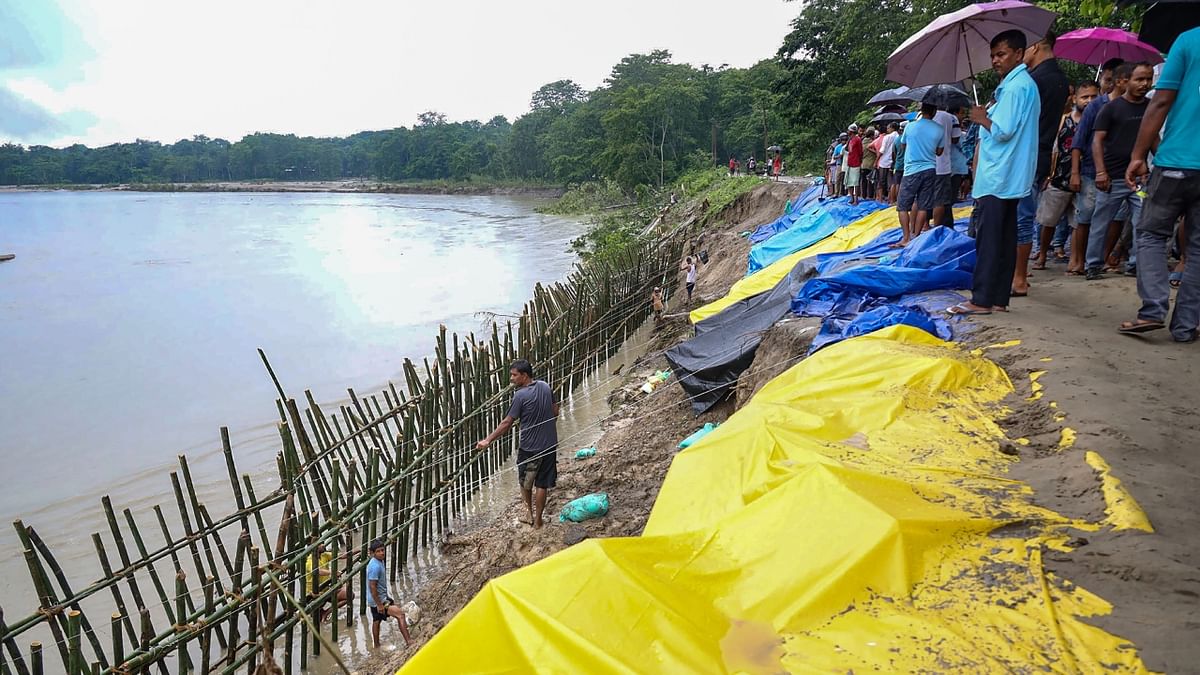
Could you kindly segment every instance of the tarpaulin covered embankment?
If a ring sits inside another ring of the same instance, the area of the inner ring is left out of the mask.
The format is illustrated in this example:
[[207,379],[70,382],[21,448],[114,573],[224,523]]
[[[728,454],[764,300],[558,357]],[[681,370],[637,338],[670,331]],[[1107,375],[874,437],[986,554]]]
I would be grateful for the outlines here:
[[[873,213],[838,230],[819,242],[789,255],[754,273],[735,282],[725,297],[692,311],[688,317],[694,324],[717,314],[738,301],[770,290],[785,277],[800,260],[823,253],[850,251],[870,242],[886,230],[899,227],[898,215],[894,209],[884,209]],[[954,219],[959,220],[970,216],[970,208],[954,209]]]
[[825,190],[825,186],[821,184],[812,185],[790,202],[783,215],[774,221],[758,226],[749,237],[749,241],[753,244],[758,244],[790,228],[802,215],[819,202]]
[[948,228],[930,229],[901,250],[891,247],[901,238],[899,227],[885,230],[869,242],[850,251],[820,254],[797,261],[790,272],[769,291],[741,300],[695,325],[695,336],[669,349],[665,354],[698,415],[722,400],[752,362],[765,331],[789,313],[823,318],[822,329],[813,344],[814,350],[841,339],[899,323],[920,327],[946,340],[953,336],[943,309],[962,300],[961,296],[945,293],[928,296],[927,291],[970,287],[975,255],[973,239]]
[[752,274],[790,254],[808,247],[855,221],[886,208],[887,204],[871,201],[864,201],[851,205],[847,196],[812,203],[805,211],[785,214],[784,218],[794,217],[794,221],[784,230],[764,241],[751,247],[747,273]]
[[1044,571],[1042,552],[1065,546],[1067,526],[1094,528],[1031,504],[1030,488],[1004,476],[1013,459],[997,450],[1003,434],[989,414],[1012,385],[999,366],[913,328],[897,326],[826,347],[771,381],[724,424],[674,459],[642,537],[589,540],[491,582],[405,666],[405,672],[663,672],[1143,672],[1137,651],[1125,641],[1080,620],[1111,610],[1105,600]]

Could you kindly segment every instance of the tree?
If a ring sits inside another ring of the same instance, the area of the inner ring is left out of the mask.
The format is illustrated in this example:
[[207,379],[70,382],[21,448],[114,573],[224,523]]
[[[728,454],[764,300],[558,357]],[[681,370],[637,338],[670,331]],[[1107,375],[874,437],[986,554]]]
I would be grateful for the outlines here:
[[566,111],[569,107],[582,102],[587,98],[583,88],[570,79],[556,81],[542,86],[531,97],[531,110],[552,110],[560,113]]

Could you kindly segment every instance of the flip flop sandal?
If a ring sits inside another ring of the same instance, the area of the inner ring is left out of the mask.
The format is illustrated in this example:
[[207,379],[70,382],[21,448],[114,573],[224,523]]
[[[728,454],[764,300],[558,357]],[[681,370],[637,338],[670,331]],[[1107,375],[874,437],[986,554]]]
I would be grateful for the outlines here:
[[1165,328],[1165,324],[1157,321],[1148,321],[1144,322],[1140,321],[1128,321],[1122,323],[1118,328],[1118,332],[1125,334],[1140,334],[1160,329]]
[[953,315],[967,316],[974,315],[990,315],[993,311],[990,309],[972,309],[968,307],[963,303],[959,303],[946,309],[946,313]]
[[1087,274],[1083,271],[1077,270],[1069,270],[1064,273],[1068,276],[1084,276]]
[[1046,270],[1047,266],[1045,262],[1040,262],[1042,263],[1037,263],[1030,267],[1033,270]]
[[1010,297],[1028,297],[1028,292],[1010,291]]

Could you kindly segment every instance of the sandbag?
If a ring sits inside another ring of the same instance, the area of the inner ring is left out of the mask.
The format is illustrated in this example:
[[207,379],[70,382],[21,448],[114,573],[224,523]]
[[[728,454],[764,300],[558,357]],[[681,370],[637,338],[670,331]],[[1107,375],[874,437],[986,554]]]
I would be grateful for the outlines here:
[[571,521],[576,522],[582,522],[590,519],[602,517],[607,514],[609,508],[608,493],[594,493],[572,500],[566,504],[559,516],[559,522]]
[[720,424],[706,423],[703,427],[687,437],[678,444],[679,449],[684,449],[689,447],[697,442],[709,434],[717,428]]

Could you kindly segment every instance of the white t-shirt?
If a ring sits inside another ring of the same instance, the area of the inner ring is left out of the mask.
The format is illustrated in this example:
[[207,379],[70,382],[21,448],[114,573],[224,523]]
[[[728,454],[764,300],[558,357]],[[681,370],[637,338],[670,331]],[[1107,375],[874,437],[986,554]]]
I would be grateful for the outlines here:
[[893,155],[894,146],[898,133],[894,132],[889,132],[883,136],[880,148],[880,157],[878,161],[879,168],[891,169],[893,166],[894,153]]
[[936,175],[950,175],[952,172],[950,150],[952,143],[952,132],[954,127],[957,123],[957,118],[948,112],[939,110],[934,114],[933,121],[940,123],[944,130],[944,150],[942,154],[935,157],[935,171]]
[[690,263],[687,268],[686,283],[695,283],[697,275],[697,269],[695,263]]

